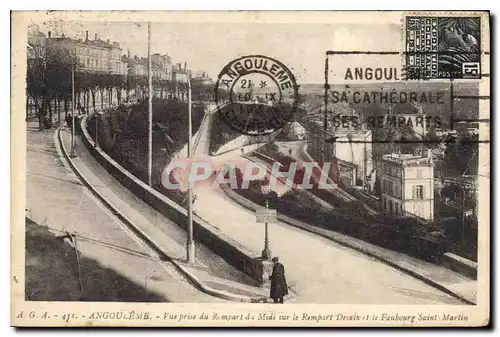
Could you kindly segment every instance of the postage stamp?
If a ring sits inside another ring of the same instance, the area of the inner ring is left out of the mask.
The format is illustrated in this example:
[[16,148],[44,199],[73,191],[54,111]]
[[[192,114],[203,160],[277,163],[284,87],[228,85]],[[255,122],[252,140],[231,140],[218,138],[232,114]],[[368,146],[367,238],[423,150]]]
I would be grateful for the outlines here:
[[262,327],[444,326],[465,327],[490,325],[490,133],[490,21],[489,12],[181,12],[112,11],[108,12],[22,11],[12,13],[12,121],[11,324],[15,326]]
[[408,79],[477,79],[481,77],[481,18],[477,16],[443,17],[439,16],[406,16],[405,21],[406,45],[406,67]]

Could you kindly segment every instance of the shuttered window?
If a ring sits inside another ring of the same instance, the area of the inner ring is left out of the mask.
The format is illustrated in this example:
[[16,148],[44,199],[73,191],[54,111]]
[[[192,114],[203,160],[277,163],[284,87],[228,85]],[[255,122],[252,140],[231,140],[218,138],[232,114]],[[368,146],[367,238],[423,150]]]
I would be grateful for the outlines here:
[[417,185],[413,186],[413,199],[424,199],[424,189],[423,185]]

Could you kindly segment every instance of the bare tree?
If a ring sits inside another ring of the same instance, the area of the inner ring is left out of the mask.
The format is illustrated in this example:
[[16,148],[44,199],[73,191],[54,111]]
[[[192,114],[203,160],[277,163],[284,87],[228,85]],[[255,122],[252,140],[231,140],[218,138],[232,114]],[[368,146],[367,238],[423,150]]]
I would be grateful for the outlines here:
[[44,129],[44,120],[49,112],[49,118],[52,119],[52,101],[57,109],[62,98],[68,95],[71,89],[71,70],[78,67],[78,62],[75,56],[67,50],[47,50],[36,45],[28,44],[27,90],[27,94],[34,102],[35,108],[38,112],[40,130]]

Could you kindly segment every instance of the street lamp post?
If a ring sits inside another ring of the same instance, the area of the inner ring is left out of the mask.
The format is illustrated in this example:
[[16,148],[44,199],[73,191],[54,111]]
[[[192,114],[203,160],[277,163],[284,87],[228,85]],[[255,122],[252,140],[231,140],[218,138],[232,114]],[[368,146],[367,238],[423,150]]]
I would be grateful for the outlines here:
[[[264,245],[264,249],[261,256],[263,260],[268,260],[271,258],[272,254],[269,245],[269,238],[268,223],[266,220],[265,225],[265,234]],[[269,194],[269,185],[261,185],[261,187],[262,193],[266,196],[265,207],[267,211],[269,208],[269,201],[267,197]]]
[[152,77],[151,48],[151,25],[152,24],[148,23],[148,185],[152,187]]
[[70,157],[74,157],[76,156],[75,151],[75,91],[74,74],[74,70],[75,66],[73,64],[71,73],[72,79],[72,116],[71,137],[71,150]]
[[[195,263],[195,247],[193,237],[193,201],[192,184],[189,180],[188,185],[188,224],[186,252],[188,263]],[[187,147],[188,160],[191,161],[192,157],[192,98],[192,93],[191,82],[188,76],[187,82],[188,84],[188,149]]]

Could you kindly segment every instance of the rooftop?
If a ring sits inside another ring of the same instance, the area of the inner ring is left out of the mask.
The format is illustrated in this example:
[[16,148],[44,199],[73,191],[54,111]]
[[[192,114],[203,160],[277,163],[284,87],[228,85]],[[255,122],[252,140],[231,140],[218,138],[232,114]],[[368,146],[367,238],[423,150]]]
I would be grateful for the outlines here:
[[65,36],[65,34],[61,34],[63,35],[57,37],[51,36],[48,37],[48,40],[53,41],[62,41],[71,42],[76,44],[94,46],[102,48],[113,49],[119,49],[121,50],[120,46],[118,42],[112,42],[109,40],[104,41],[99,38],[93,40],[89,39],[76,39]]
[[411,103],[397,103],[392,106],[392,112],[397,115],[400,114],[416,114],[420,112],[418,107]]
[[428,157],[426,153],[424,154],[408,154],[394,153],[389,154],[384,154],[382,157],[383,160],[403,165],[410,165],[414,164],[423,165],[427,165],[431,163],[432,159]]
[[183,69],[181,69],[183,68],[177,65],[173,65],[172,68],[172,72],[174,73],[183,74],[187,74],[187,71]]

